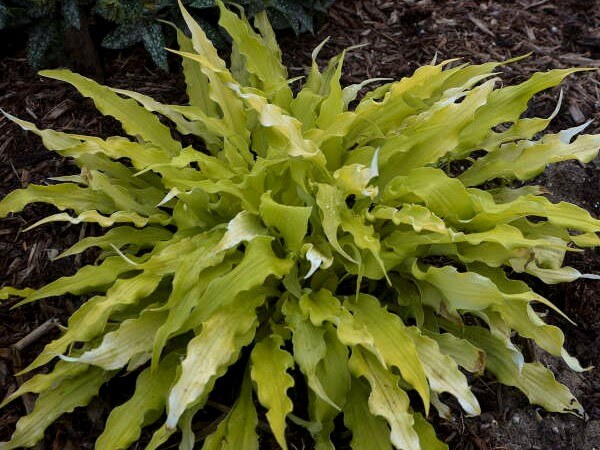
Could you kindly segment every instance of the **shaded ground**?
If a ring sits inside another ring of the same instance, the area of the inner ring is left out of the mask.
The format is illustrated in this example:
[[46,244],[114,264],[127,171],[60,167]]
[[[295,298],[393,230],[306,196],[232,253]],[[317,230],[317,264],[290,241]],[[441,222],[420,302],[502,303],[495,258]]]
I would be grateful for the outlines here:
[[[337,0],[316,36],[283,36],[281,43],[291,75],[302,74],[309,63],[311,50],[326,36],[332,36],[320,55],[323,60],[354,44],[370,44],[348,54],[345,81],[351,83],[374,77],[399,78],[435,58],[461,57],[472,62],[504,59],[533,51],[531,58],[503,69],[505,80],[519,80],[537,70],[578,65],[600,68],[600,2],[584,0],[452,1],[361,1]],[[586,420],[564,415],[548,414],[528,404],[521,394],[484,378],[473,381],[484,412],[479,418],[460,417],[451,423],[435,418],[440,435],[455,449],[599,449],[600,435],[600,375],[598,370],[574,375],[553,359],[534,351],[574,391],[588,413]],[[120,126],[113,119],[101,117],[89,102],[61,83],[38,78],[19,58],[0,59],[0,108],[43,127],[94,135],[107,136],[120,133]],[[0,284],[36,287],[59,276],[70,274],[81,264],[93,261],[93,254],[51,262],[51,258],[94,229],[59,224],[47,225],[25,233],[21,231],[52,210],[46,205],[31,205],[21,214],[0,221]],[[64,325],[80,300],[74,297],[39,302],[14,310],[0,309],[0,398],[20,383],[13,374],[34,357],[59,330],[50,324],[48,332],[17,352],[10,347],[49,319]],[[568,350],[586,365],[600,365],[600,285],[582,279],[571,284],[551,287],[539,286],[539,290],[558,305],[579,324],[576,328],[551,313],[547,320],[565,329]],[[40,140],[3,118],[0,122],[0,196],[29,183],[42,183],[50,177],[75,172],[72,164],[43,149]],[[181,76],[158,73],[140,52],[132,51],[117,55],[104,55],[106,84],[133,89],[171,103],[186,101]],[[82,410],[62,419],[48,431],[45,442],[47,448],[91,448],[108,409],[123,399],[132,386],[122,379],[106,390],[87,412]],[[552,191],[552,200],[569,200],[600,216],[600,163],[598,159],[586,167],[574,162],[553,166],[538,180]],[[573,126],[591,118],[596,119],[589,130],[600,131],[600,78],[597,71],[571,77],[564,83],[565,99],[561,113],[552,126],[556,129]],[[19,401],[0,411],[0,441],[7,439],[18,417],[31,405]],[[600,273],[600,257],[596,251],[570,256],[570,263],[583,272]],[[547,115],[552,111],[558,95],[556,90],[539,95],[531,108],[530,114]],[[230,399],[224,393],[201,420],[199,433],[208,431]],[[291,429],[298,448],[310,448],[310,442],[300,430]],[[176,72],[177,60],[172,60],[171,68]],[[336,436],[343,443],[348,436]]]

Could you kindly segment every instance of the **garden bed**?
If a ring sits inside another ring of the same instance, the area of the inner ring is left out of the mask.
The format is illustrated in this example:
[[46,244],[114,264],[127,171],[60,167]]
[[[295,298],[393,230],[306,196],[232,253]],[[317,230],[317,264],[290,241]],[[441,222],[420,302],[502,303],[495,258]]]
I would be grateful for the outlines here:
[[[505,59],[531,52],[529,59],[501,68],[505,81],[520,80],[536,71],[569,66],[600,67],[600,10],[593,11],[589,1],[431,1],[361,1],[337,0],[315,36],[283,36],[280,42],[291,76],[304,74],[314,47],[328,35],[330,39],[319,56],[321,63],[349,46],[369,44],[348,53],[344,82],[349,83],[380,77],[400,78],[435,58],[439,60],[458,57],[470,62]],[[458,415],[452,423],[434,417],[440,437],[453,449],[593,449],[600,443],[600,372],[596,370],[575,375],[555,359],[532,348],[528,356],[538,358],[554,369],[558,379],[569,386],[587,411],[585,418],[548,413],[528,404],[524,396],[485,377],[474,380],[474,390],[482,405],[482,415],[473,419]],[[42,127],[91,135],[108,136],[121,133],[118,122],[101,116],[90,102],[64,83],[38,78],[17,54],[0,60],[0,108]],[[95,259],[92,252],[54,262],[50,260],[81,237],[95,232],[94,228],[60,224],[46,225],[25,233],[21,231],[48,213],[51,207],[36,203],[20,214],[0,221],[0,286],[37,287],[60,276],[72,274],[78,266]],[[60,333],[57,324],[64,325],[81,300],[73,296],[37,302],[17,309],[0,308],[0,399],[23,381],[14,374],[34,358],[49,340]],[[553,286],[536,285],[538,291],[561,307],[578,325],[574,326],[552,313],[546,319],[565,330],[567,349],[586,366],[600,364],[600,282],[580,280],[570,284]],[[0,124],[0,196],[31,183],[43,183],[47,178],[76,172],[76,166],[43,148],[41,140],[2,117]],[[169,59],[173,74],[161,73],[140,51],[103,54],[106,85],[136,90],[163,102],[185,103],[185,89],[176,58]],[[128,396],[132,383],[118,379],[88,408],[63,417],[46,432],[45,446],[49,449],[91,448],[95,437],[101,432],[108,410]],[[547,187],[553,201],[566,200],[586,208],[596,217],[600,216],[600,159],[585,166],[570,162],[552,166],[537,181]],[[588,131],[600,133],[600,78],[596,71],[570,76],[563,84],[565,101],[551,129],[567,128],[595,118]],[[199,423],[198,435],[210,429],[231,401],[222,385]],[[24,402],[17,401],[0,411],[0,441],[8,439],[18,418],[30,407],[27,396]],[[600,273],[600,254],[591,252],[570,255],[569,263],[583,272]],[[549,115],[554,108],[559,92],[546,90],[531,106],[529,114]],[[298,448],[311,448],[310,438],[300,428],[291,427],[290,441]],[[25,342],[20,340],[43,325],[46,332]],[[339,443],[346,442],[348,436],[335,436]],[[265,439],[265,448],[275,445]]]

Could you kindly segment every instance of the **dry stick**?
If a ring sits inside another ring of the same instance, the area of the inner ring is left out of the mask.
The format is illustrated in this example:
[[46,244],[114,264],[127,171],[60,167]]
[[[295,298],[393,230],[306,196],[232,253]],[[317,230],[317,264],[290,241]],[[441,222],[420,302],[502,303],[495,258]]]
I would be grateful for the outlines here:
[[17,342],[11,346],[17,351],[21,351],[30,345],[44,335],[57,326],[58,321],[54,318],[48,320],[33,330],[24,337]]
[[524,7],[524,10],[530,9],[535,7],[540,6],[550,1],[548,0],[542,0],[535,2]]
[[494,38],[496,38],[495,33],[494,33],[489,29],[485,23],[471,15],[469,15],[468,18],[475,26],[485,33],[489,35]]

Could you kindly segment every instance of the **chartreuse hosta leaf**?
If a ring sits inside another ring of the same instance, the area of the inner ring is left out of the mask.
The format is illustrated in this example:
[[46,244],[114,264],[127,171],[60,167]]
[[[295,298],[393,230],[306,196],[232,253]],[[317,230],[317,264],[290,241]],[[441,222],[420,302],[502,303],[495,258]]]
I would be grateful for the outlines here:
[[258,423],[258,418],[252,397],[252,387],[249,374],[247,373],[242,384],[240,395],[225,419],[220,422],[215,432],[206,438],[203,449],[208,450],[222,450],[226,449],[231,450],[240,449],[257,450],[259,447],[258,436],[256,430]]
[[384,450],[392,450],[392,445],[388,436],[389,431],[386,423],[384,419],[372,413],[369,409],[368,401],[370,392],[370,389],[362,379],[353,378],[351,388],[349,391],[343,411],[345,425],[351,430],[352,434],[351,447],[356,450],[368,450],[372,448],[376,448]]
[[[53,204],[58,210],[29,228],[55,221],[96,223],[103,232],[83,239],[58,255],[64,259],[96,247],[100,252],[96,262],[37,289],[0,287],[0,301],[19,296],[22,304],[67,294],[85,297],[61,336],[49,343],[24,372],[51,365],[49,372],[33,376],[4,400],[3,406],[26,393],[40,394],[34,410],[19,421],[10,441],[0,443],[1,450],[35,445],[55,418],[89,402],[112,376],[138,377],[132,395],[111,411],[96,448],[128,448],[150,432],[147,448],[155,449],[179,439],[181,449],[192,449],[204,438],[204,448],[254,449],[269,429],[280,447],[289,449],[288,420],[306,428],[318,450],[334,449],[347,427],[353,449],[445,450],[428,421],[428,414],[453,415],[442,394],[452,394],[469,416],[481,411],[463,370],[480,377],[486,371],[551,411],[581,413],[581,406],[547,369],[537,363],[527,363],[513,341],[515,333],[565,361],[574,371],[586,370],[565,350],[562,330],[541,320],[540,307],[562,313],[518,276],[523,273],[549,284],[599,276],[563,265],[566,253],[600,245],[600,221],[575,204],[550,202],[541,186],[514,187],[511,181],[532,179],[549,164],[566,160],[591,161],[600,149],[600,137],[584,134],[585,124],[556,134],[541,135],[559,109],[546,118],[522,118],[531,97],[581,69],[561,69],[537,74],[515,86],[503,85],[498,78],[500,66],[519,60],[471,65],[450,61],[423,66],[410,76],[377,87],[357,101],[359,91],[378,79],[342,87],[344,52],[332,58],[322,71],[315,60],[325,41],[314,51],[310,71],[298,92],[294,92],[266,14],[258,14],[251,25],[240,11],[229,11],[218,1],[222,26],[233,38],[230,62],[221,57],[191,15],[181,9],[190,34],[176,30],[189,103],[169,105],[132,91],[107,87],[65,70],[45,71],[41,75],[68,82],[121,124],[126,135],[102,138],[41,129],[34,124],[3,113],[21,127],[40,136],[45,146],[76,163],[81,172],[11,192],[0,201],[0,217],[17,214],[33,202]],[[213,398],[225,408],[222,420],[212,429],[199,429],[196,416],[210,401],[216,381],[227,372],[234,399]],[[184,146],[172,131],[193,136],[194,145]]]
[[255,345],[251,355],[251,362],[252,366],[251,375],[256,385],[256,390],[259,401],[268,409],[266,414],[269,424],[277,441],[282,448],[287,449],[285,437],[286,417],[293,409],[293,405],[287,393],[288,389],[294,386],[294,378],[286,371],[294,365],[293,357],[285,350],[281,348],[283,341],[280,335],[274,334],[260,341]]

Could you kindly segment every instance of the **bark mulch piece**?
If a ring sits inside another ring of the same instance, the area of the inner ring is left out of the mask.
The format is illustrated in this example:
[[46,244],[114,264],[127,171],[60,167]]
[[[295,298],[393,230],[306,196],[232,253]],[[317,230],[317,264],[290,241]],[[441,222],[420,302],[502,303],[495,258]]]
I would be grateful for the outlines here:
[[[508,82],[518,81],[539,70],[576,66],[600,68],[600,3],[596,0],[515,0],[492,1],[436,0],[338,0],[330,9],[320,29],[312,36],[283,35],[280,42],[291,76],[306,74],[313,48],[327,37],[331,37],[319,56],[320,64],[349,46],[368,44],[347,53],[344,82],[349,84],[380,77],[399,79],[429,61],[456,58],[473,63],[505,59],[531,53],[527,59],[501,68],[502,78]],[[482,404],[483,414],[475,418],[463,417],[455,406],[456,418],[449,422],[432,415],[439,434],[453,449],[566,449],[593,450],[600,441],[600,375],[597,370],[576,374],[566,369],[562,363],[533,349],[533,355],[555,370],[558,379],[570,387],[586,409],[586,420],[567,415],[549,414],[529,404],[520,393],[484,377],[474,380],[474,389]],[[72,274],[80,265],[93,262],[95,254],[50,261],[82,236],[98,232],[91,226],[51,224],[24,233],[24,229],[54,210],[49,205],[33,204],[22,213],[0,221],[0,285],[38,287],[58,277]],[[0,59],[0,108],[41,127],[100,136],[122,134],[121,127],[114,119],[100,116],[89,99],[84,99],[67,85],[35,75],[21,59]],[[0,309],[0,398],[15,389],[21,381],[14,374],[34,358],[49,340],[59,334],[56,322],[63,325],[82,300],[74,296],[38,302],[17,309]],[[576,327],[551,312],[546,320],[565,330],[567,349],[586,366],[600,364],[600,286],[592,280],[580,280],[570,284],[554,286],[535,285],[540,292],[564,310],[577,323]],[[31,183],[42,184],[52,177],[76,173],[76,166],[43,148],[41,140],[2,117],[0,123],[0,196]],[[153,68],[142,52],[135,49],[121,53],[103,53],[105,84],[139,91],[160,100],[178,104],[185,101],[185,89],[175,58],[170,61],[174,74],[164,74]],[[92,448],[108,410],[128,397],[133,385],[129,380],[116,380],[89,409],[79,409],[61,419],[47,431],[43,447],[59,449]],[[537,180],[550,190],[553,201],[570,200],[600,217],[600,159],[585,166],[570,162],[552,166]],[[589,119],[595,119],[588,132],[600,132],[600,80],[597,71],[570,76],[562,85],[565,99],[560,113],[551,126],[553,130],[575,126]],[[208,432],[232,400],[224,379],[201,421],[198,433]],[[31,407],[31,399],[15,401],[0,412],[0,441],[8,439],[17,419]],[[600,273],[600,256],[596,251],[569,255],[569,264],[583,272]],[[538,94],[527,114],[546,116],[553,110],[558,97],[557,89]],[[291,425],[290,438],[299,448],[310,448],[310,440],[301,428]],[[44,333],[17,351],[13,345],[41,326]],[[348,434],[334,436],[340,448],[347,448]],[[264,439],[264,448],[277,448],[272,440]]]

